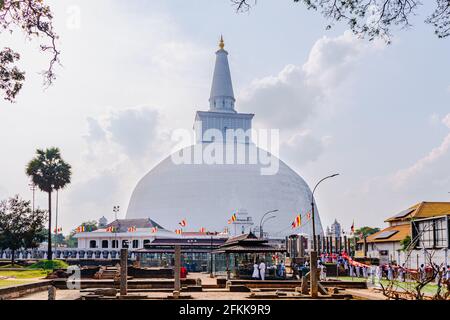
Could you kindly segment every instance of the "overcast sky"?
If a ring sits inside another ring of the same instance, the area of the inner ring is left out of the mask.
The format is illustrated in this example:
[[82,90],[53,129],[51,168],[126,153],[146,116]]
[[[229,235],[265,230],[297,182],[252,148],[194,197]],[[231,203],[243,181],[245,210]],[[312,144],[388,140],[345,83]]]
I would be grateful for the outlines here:
[[[32,199],[24,169],[36,149],[57,146],[61,149],[64,159],[73,165],[73,182],[60,196],[60,220],[66,233],[81,222],[105,216],[111,221],[113,205],[121,205],[120,216],[124,216],[132,190],[140,178],[169,153],[173,144],[170,140],[172,129],[192,128],[195,110],[207,110],[214,60],[220,34],[224,34],[237,101],[237,111],[255,113],[254,126],[258,128],[280,128],[282,140],[281,158],[292,167],[311,185],[327,174],[338,172],[342,175],[318,188],[316,198],[324,228],[337,218],[347,230],[354,219],[356,227],[365,225],[382,227],[386,218],[420,201],[450,201],[450,72],[449,67],[450,39],[440,40],[433,35],[432,28],[422,23],[431,8],[425,8],[413,19],[414,29],[397,31],[391,45],[357,39],[342,24],[325,31],[326,22],[321,16],[292,1],[260,1],[250,13],[236,14],[228,0],[207,1],[195,0],[127,1],[49,1],[54,12],[56,29],[60,36],[62,66],[57,69],[58,79],[47,91],[41,85],[42,79],[38,72],[46,67],[47,58],[37,51],[37,43],[27,41],[19,34],[0,36],[0,47],[9,46],[22,53],[21,65],[27,72],[27,82],[14,105],[0,99],[0,199],[16,194]],[[46,195],[38,191],[37,203],[46,208]]]

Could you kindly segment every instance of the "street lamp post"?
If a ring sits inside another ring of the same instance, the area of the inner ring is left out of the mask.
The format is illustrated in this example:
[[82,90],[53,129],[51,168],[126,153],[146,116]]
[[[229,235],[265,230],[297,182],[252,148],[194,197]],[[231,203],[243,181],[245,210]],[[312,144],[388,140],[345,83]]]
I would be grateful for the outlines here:
[[[117,218],[117,214],[120,210],[120,206],[114,206],[113,209],[115,219],[118,223]],[[119,245],[117,239],[117,231],[115,227],[114,231],[115,235],[115,239],[114,242],[115,240],[116,249],[120,248],[119,247]],[[118,225],[119,227],[119,224]]]
[[335,177],[340,174],[333,174],[322,179],[316,184],[313,190],[311,200],[311,206],[312,210],[311,213],[312,222],[313,240],[313,251],[310,252],[310,284],[311,288],[310,293],[312,298],[318,298],[318,290],[317,267],[317,260],[318,256],[317,251],[316,235],[315,226],[315,217],[314,198],[314,194],[316,190],[320,183],[327,179]]
[[322,179],[316,184],[313,190],[311,200],[311,207],[312,213],[311,211],[312,217],[312,221],[313,241],[313,250],[316,251],[317,251],[316,237],[315,222],[315,211],[314,198],[314,194],[316,190],[320,183],[327,179],[335,177],[339,175],[340,174],[333,174]]
[[263,226],[263,221],[266,215],[269,215],[267,214],[278,212],[278,209],[274,209],[276,210],[272,210],[265,213],[262,217],[260,221],[259,227],[260,235],[261,240],[263,237],[263,229],[262,224]]

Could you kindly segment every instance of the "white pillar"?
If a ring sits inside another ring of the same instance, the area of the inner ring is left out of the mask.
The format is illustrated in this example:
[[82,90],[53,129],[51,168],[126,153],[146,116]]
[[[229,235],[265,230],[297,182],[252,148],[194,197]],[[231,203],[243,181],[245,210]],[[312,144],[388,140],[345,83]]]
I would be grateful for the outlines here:
[[23,255],[21,251],[20,250],[19,257],[18,256],[19,260],[23,260]]
[[448,266],[448,248],[446,248],[444,249],[445,253],[444,251],[444,256],[445,266]]

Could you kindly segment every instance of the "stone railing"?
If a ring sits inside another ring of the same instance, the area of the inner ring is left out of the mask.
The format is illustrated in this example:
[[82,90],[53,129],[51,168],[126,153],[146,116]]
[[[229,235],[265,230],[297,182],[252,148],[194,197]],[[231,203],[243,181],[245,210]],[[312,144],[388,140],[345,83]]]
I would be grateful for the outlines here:
[[[119,259],[120,250],[112,249],[99,249],[95,248],[89,249],[67,248],[57,248],[52,250],[54,259],[102,259],[106,260],[113,259]],[[47,259],[47,250],[41,249],[29,249],[25,250],[19,250],[15,251],[15,260],[43,259]],[[6,250],[0,250],[0,259],[7,260],[11,260],[12,256],[12,251],[8,249]],[[136,256],[135,252],[129,251],[128,255],[130,260],[135,260]]]

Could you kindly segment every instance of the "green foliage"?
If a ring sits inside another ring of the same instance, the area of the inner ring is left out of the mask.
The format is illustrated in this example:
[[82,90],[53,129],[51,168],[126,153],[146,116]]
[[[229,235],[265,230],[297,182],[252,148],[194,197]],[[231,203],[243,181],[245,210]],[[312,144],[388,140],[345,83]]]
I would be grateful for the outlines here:
[[40,269],[47,270],[62,269],[66,269],[68,266],[68,264],[61,260],[40,260],[40,261],[28,267],[31,269]]
[[71,182],[71,166],[62,159],[60,151],[58,148],[53,147],[45,150],[40,149],[36,150],[36,157],[29,162],[26,168],[26,174],[31,177],[33,183],[41,190],[48,193],[61,189]]
[[[77,247],[77,239],[73,237],[76,233],[76,229],[73,229],[70,233],[65,239],[65,243],[68,247],[73,248]],[[91,221],[87,221],[82,223],[81,226],[84,226],[86,231],[89,232],[90,232],[94,231],[98,229],[98,226],[97,221],[93,220]]]
[[[0,249],[9,249],[14,251],[23,248],[35,248],[43,241],[42,232],[46,218],[46,212],[38,209],[33,212],[29,201],[21,200],[17,194],[16,196],[0,202]],[[11,264],[14,264],[13,259]]]
[[[36,157],[31,160],[26,167],[26,173],[32,180],[33,184],[37,186],[41,190],[48,193],[48,200],[49,204],[48,211],[48,230],[51,230],[51,219],[52,215],[51,208],[51,195],[53,191],[57,191],[64,188],[68,184],[71,182],[71,166],[62,159],[59,148],[53,147],[45,150],[40,149],[36,150]],[[51,261],[52,257],[52,236],[49,232],[47,236],[48,248],[48,256]]]
[[404,239],[400,241],[400,245],[402,246],[402,250],[405,251],[406,251],[411,242],[411,236],[407,235]]
[[357,237],[361,237],[361,235],[364,237],[366,237],[380,231],[380,229],[375,227],[375,228],[370,227],[366,226],[360,228],[355,230],[355,233]]

